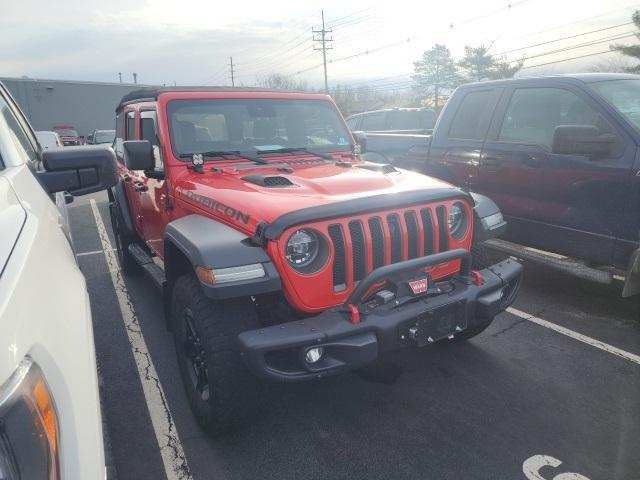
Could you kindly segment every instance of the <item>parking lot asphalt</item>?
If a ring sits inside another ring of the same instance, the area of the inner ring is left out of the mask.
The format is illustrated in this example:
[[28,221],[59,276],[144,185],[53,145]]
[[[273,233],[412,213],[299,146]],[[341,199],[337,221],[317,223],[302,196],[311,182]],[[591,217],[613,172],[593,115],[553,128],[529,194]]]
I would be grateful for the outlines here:
[[[79,263],[85,275],[92,305],[95,338],[102,389],[103,413],[110,436],[114,463],[120,479],[192,478],[197,479],[471,479],[640,480],[640,305],[637,299],[619,298],[620,285],[599,286],[526,263],[524,285],[514,306],[518,315],[506,312],[498,316],[489,329],[469,342],[402,351],[364,373],[343,375],[316,383],[289,386],[271,385],[267,391],[269,411],[257,424],[226,437],[212,439],[199,429],[189,409],[177,367],[172,336],[165,328],[161,297],[144,275],[125,277],[122,285],[114,287],[115,270],[99,234],[100,219],[111,237],[106,197],[101,194],[80,200],[70,206],[71,227]],[[131,345],[132,322],[144,339],[144,346]],[[154,369],[140,367],[141,348],[146,348]],[[529,315],[565,328],[563,333],[528,319]],[[123,318],[123,304],[130,320]]]

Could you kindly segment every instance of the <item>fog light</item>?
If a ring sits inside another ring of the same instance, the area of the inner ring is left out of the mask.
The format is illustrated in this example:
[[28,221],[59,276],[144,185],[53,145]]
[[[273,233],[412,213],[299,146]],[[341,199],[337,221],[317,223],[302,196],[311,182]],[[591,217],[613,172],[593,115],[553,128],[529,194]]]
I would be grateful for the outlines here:
[[312,348],[308,350],[305,356],[305,361],[310,364],[314,364],[318,362],[323,356],[324,352],[324,348],[320,347],[315,347],[317,348]]

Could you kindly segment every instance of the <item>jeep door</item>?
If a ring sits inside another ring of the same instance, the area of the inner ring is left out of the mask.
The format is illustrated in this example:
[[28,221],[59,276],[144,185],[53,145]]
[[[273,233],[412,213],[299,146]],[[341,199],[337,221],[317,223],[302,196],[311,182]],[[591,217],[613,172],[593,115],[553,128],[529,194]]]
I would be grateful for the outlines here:
[[[509,226],[506,238],[527,245],[604,264],[611,264],[617,226],[625,209],[623,192],[628,181],[635,153],[625,146],[625,139],[610,117],[591,96],[575,85],[565,82],[541,84],[533,80],[508,89],[493,120],[480,162],[477,189],[495,200],[507,218]],[[561,125],[581,125],[597,127],[599,134],[614,136],[615,140],[609,153],[604,155],[562,154],[552,153],[552,145],[555,128]]]
[[441,115],[431,143],[426,171],[427,174],[443,179],[468,190],[473,190],[476,182],[477,172],[485,137],[503,87],[489,86],[484,86],[480,88],[461,88],[456,91],[445,107]]
[[139,236],[143,237],[142,218],[140,211],[140,200],[139,189],[142,182],[141,172],[130,170],[125,167],[124,159],[123,140],[137,140],[136,123],[136,112],[132,107],[128,107],[116,116],[116,137],[114,141],[114,148],[118,164],[118,171],[125,188],[128,206],[135,229]]
[[155,166],[153,172],[142,172],[143,190],[140,194],[140,208],[143,219],[143,225],[144,237],[148,246],[162,256],[163,248],[164,227],[169,220],[167,207],[168,199],[167,185],[164,176],[164,166],[157,125],[157,115],[155,109],[148,109],[142,108],[139,117],[139,140],[149,140],[152,146]]

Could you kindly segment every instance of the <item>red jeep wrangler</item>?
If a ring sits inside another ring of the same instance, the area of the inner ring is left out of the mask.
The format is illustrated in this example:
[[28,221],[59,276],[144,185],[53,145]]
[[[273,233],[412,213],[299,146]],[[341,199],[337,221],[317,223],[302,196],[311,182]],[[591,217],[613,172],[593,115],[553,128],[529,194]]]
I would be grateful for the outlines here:
[[482,332],[513,300],[520,284],[521,266],[510,259],[478,271],[473,270],[470,250],[474,241],[487,239],[503,231],[505,224],[496,205],[486,197],[472,195],[437,179],[360,159],[362,143],[357,145],[332,100],[327,95],[209,87],[146,89],[127,94],[117,108],[115,148],[122,181],[110,193],[112,221],[121,268],[126,274],[141,267],[163,291],[167,321],[174,334],[179,365],[191,407],[202,426],[215,435],[243,422],[260,402],[260,379],[293,382],[316,379],[361,368],[393,350],[451,340],[465,340]]

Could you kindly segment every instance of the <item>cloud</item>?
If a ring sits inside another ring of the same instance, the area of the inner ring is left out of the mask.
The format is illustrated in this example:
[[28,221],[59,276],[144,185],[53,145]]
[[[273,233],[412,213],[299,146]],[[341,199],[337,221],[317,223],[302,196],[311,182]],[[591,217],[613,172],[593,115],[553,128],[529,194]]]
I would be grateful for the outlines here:
[[[227,2],[203,0],[16,0],[4,2],[0,19],[0,63],[3,75],[86,80],[117,81],[119,71],[128,82],[135,71],[141,83],[226,84],[229,76],[229,56],[233,55],[239,81],[250,85],[258,77],[274,72],[289,74],[306,70],[295,78],[308,80],[312,87],[322,82],[320,53],[312,49],[311,26],[318,27],[320,10],[324,8],[328,24],[343,17],[334,27],[334,49],[329,52],[329,80],[333,84],[369,78],[410,74],[415,60],[436,42],[447,44],[456,58],[461,55],[465,44],[492,44],[496,53],[627,21],[631,9],[602,4],[601,0],[582,0],[579,13],[571,3],[543,0],[506,8],[504,0],[462,0],[454,10],[447,2],[414,2],[410,0],[372,4],[367,0],[325,0],[299,1],[295,0]],[[515,54],[544,52],[548,45]],[[563,48],[581,39],[551,45]],[[386,49],[377,48],[394,43],[394,47]]]

